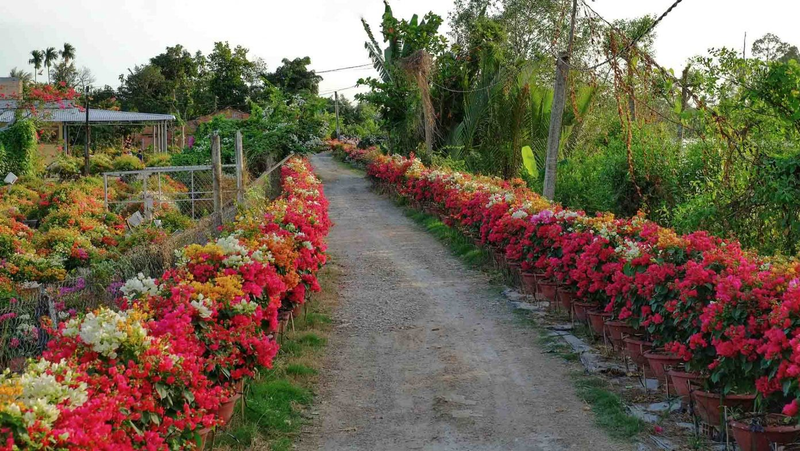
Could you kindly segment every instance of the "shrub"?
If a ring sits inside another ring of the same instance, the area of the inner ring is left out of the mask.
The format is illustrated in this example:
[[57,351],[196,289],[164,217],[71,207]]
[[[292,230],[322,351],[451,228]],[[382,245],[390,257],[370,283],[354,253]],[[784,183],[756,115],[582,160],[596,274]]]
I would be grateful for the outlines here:
[[130,155],[122,155],[114,159],[112,163],[114,170],[119,171],[130,171],[144,169],[144,165],[136,156],[128,154]]
[[158,153],[156,154],[152,154],[147,158],[145,163],[146,167],[166,167],[172,165],[171,159],[172,159],[171,155],[164,153]]
[[99,174],[105,172],[111,172],[114,168],[112,160],[108,155],[104,154],[95,154],[90,157],[90,174]]
[[57,158],[47,169],[50,174],[63,179],[67,179],[74,178],[80,175],[82,170],[82,163],[81,159],[64,154],[60,154]]
[[177,231],[188,229],[192,224],[192,219],[185,215],[184,215],[177,211],[173,210],[168,210],[158,215],[157,219],[161,221],[161,227],[165,230],[171,233]]

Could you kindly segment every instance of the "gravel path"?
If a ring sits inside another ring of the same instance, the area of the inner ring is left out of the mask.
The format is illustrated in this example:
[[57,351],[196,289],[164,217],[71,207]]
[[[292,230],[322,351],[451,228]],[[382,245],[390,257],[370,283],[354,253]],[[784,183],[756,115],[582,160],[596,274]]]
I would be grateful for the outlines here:
[[591,412],[576,397],[568,375],[567,365],[536,347],[537,332],[518,324],[498,291],[482,273],[468,269],[439,242],[409,219],[389,200],[370,191],[369,184],[359,173],[341,166],[327,153],[312,157],[312,162],[324,182],[334,226],[329,237],[330,254],[343,268],[340,290],[340,306],[335,313],[336,328],[331,336],[320,381],[316,420],[304,432],[297,445],[299,450],[430,450],[434,451],[465,450],[626,450],[632,447],[613,441],[594,426]]

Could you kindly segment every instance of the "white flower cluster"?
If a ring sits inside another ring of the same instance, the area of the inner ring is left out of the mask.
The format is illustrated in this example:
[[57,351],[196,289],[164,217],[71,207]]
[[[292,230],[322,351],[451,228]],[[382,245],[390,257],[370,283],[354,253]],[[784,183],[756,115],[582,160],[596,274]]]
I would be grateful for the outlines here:
[[241,314],[250,315],[254,313],[258,307],[258,303],[254,301],[250,300],[242,300],[239,304],[232,305],[232,308],[236,313]]
[[148,339],[146,330],[139,320],[128,321],[129,311],[116,312],[105,308],[96,312],[90,312],[85,317],[73,319],[66,323],[63,335],[69,337],[80,337],[81,341],[92,348],[96,352],[112,359],[118,356],[117,351],[124,344],[142,344]]
[[529,216],[527,212],[525,210],[521,209],[517,209],[511,216],[515,219],[524,219],[528,217]]
[[639,258],[642,254],[642,250],[637,243],[629,239],[625,239],[624,243],[616,248],[615,247],[615,252],[623,257],[629,261]]
[[201,318],[207,319],[212,316],[211,303],[209,299],[205,298],[203,294],[199,294],[197,299],[190,302],[192,306],[198,313]]
[[140,272],[137,277],[129,280],[120,288],[121,292],[129,299],[137,299],[140,295],[143,297],[147,295],[154,295],[158,294],[159,288],[154,279],[152,278],[146,277]]
[[[63,359],[56,364],[42,359],[30,364],[25,373],[20,375],[12,374],[8,368],[0,377],[0,384],[18,387],[22,390],[16,398],[5,406],[4,412],[16,417],[21,417],[26,425],[30,426],[39,421],[47,425],[51,425],[58,419],[59,413],[58,406],[62,404],[72,408],[78,407],[86,402],[88,398],[87,387],[85,383],[76,381],[76,376]],[[63,377],[62,382],[58,381],[57,376]]]

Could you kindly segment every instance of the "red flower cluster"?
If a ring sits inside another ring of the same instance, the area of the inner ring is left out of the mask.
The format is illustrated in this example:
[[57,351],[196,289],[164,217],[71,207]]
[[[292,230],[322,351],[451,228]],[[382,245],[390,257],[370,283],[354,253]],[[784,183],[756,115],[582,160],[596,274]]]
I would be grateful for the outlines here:
[[709,390],[744,393],[759,392],[787,405],[786,412],[796,414],[800,391],[800,265],[796,260],[762,257],[742,250],[738,242],[714,238],[703,231],[681,236],[640,216],[620,220],[608,214],[591,217],[580,211],[569,211],[549,202],[517,183],[442,169],[429,169],[414,157],[384,156],[374,150],[362,151],[337,142],[332,149],[366,166],[369,176],[407,198],[411,204],[437,214],[449,224],[502,253],[509,262],[520,264],[522,269],[576,289],[576,298],[612,314],[614,318],[646,332],[658,348],[680,355],[689,370],[709,373]]
[[305,160],[293,157],[282,170],[283,194],[277,200],[250,208],[213,243],[188,246],[180,251],[177,265],[155,280],[140,275],[121,286],[120,311],[103,308],[61,323],[42,360],[32,363],[21,376],[7,373],[0,378],[0,450],[35,449],[173,450],[195,448],[198,430],[219,424],[217,413],[221,404],[232,398],[244,377],[252,376],[257,367],[270,367],[279,347],[273,337],[280,311],[304,303],[306,290],[319,290],[316,274],[326,261],[324,240],[330,226],[323,189]]

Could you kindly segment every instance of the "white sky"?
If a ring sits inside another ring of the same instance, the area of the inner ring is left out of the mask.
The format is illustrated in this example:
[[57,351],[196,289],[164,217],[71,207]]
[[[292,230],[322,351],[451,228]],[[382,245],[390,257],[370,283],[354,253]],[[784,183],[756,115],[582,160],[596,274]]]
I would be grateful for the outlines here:
[[[5,77],[13,66],[33,70],[27,63],[30,51],[50,46],[61,48],[64,42],[72,43],[77,49],[76,65],[90,67],[97,78],[97,85],[119,86],[118,76],[137,64],[142,64],[169,46],[180,43],[192,52],[199,50],[208,55],[215,41],[227,41],[250,49],[250,55],[263,57],[273,71],[283,58],[311,56],[313,69],[322,70],[369,63],[363,44],[366,37],[359,20],[363,16],[372,24],[377,35],[383,7],[382,0],[226,0],[81,0],[65,3],[61,0],[0,1],[0,75]],[[657,29],[656,61],[679,72],[688,57],[706,52],[707,48],[726,46],[741,49],[744,32],[748,34],[748,49],[753,40],[771,31],[786,41],[800,46],[800,27],[796,26],[800,3],[796,0],[684,0]],[[674,0],[594,0],[591,5],[609,20],[662,13]],[[453,0],[395,0],[391,2],[396,16],[408,19],[414,12],[421,16],[431,10],[445,18],[453,5]],[[358,78],[373,73],[370,68],[326,74],[321,86],[321,92],[352,86]],[[350,98],[355,90],[344,93]]]

